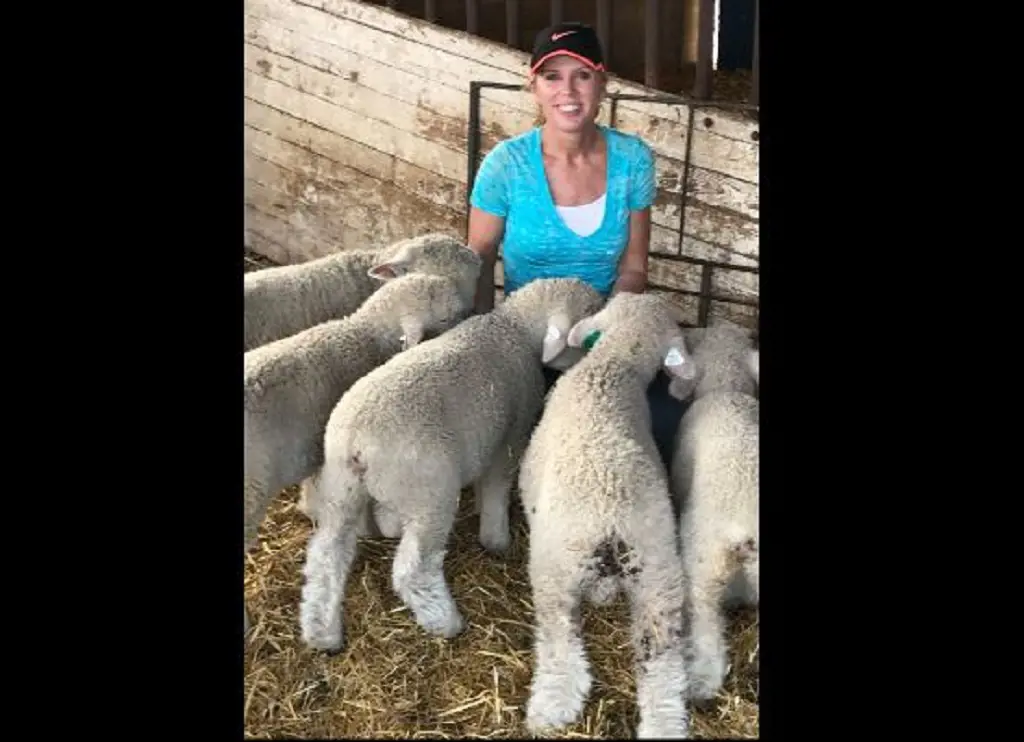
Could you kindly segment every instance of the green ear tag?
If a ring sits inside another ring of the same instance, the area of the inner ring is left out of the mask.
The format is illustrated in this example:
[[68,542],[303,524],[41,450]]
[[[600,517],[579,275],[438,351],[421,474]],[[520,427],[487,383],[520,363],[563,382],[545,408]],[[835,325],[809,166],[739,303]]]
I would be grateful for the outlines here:
[[588,351],[595,345],[601,334],[600,330],[593,330],[586,335],[582,344],[584,349]]

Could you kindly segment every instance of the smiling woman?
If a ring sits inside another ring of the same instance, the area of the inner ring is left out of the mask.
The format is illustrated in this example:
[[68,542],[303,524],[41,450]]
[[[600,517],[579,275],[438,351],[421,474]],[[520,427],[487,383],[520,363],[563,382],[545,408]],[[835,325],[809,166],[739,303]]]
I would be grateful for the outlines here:
[[[595,123],[607,83],[603,53],[595,30],[582,23],[562,23],[541,31],[536,38],[531,59],[528,86],[541,110],[542,125],[498,144],[482,161],[471,192],[469,246],[485,258],[477,296],[477,312],[487,312],[494,306],[493,268],[499,243],[502,247],[505,295],[511,294],[536,278],[573,277],[585,281],[607,297],[619,292],[641,293],[646,291],[650,237],[650,210],[657,191],[653,151],[641,138]],[[684,404],[667,394],[667,382],[660,374],[648,390],[655,440],[667,462]],[[546,368],[550,385],[558,372]]]

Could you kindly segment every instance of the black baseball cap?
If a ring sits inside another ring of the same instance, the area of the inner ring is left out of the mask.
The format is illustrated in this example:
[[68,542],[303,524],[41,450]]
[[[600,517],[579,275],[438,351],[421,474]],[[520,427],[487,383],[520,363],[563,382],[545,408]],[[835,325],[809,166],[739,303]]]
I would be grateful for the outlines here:
[[530,73],[534,73],[549,58],[560,55],[570,56],[581,61],[596,70],[604,70],[604,57],[599,39],[593,28],[585,24],[577,22],[565,22],[545,28],[536,36],[530,64]]

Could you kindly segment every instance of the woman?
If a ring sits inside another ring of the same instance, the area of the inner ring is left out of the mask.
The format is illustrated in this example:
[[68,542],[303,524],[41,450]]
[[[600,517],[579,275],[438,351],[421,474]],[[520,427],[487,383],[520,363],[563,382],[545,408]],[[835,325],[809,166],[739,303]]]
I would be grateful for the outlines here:
[[[562,23],[540,32],[536,38],[529,73],[529,86],[541,111],[542,125],[500,143],[482,160],[470,197],[469,246],[485,259],[477,299],[477,312],[487,312],[493,307],[493,270],[498,244],[503,244],[504,290],[507,296],[533,279],[548,277],[576,277],[587,282],[607,297],[623,291],[641,293],[646,289],[651,207],[657,193],[653,152],[642,139],[595,123],[607,82],[601,46],[593,28],[579,23]],[[673,439],[684,405],[667,393],[667,379],[660,373],[648,391],[655,439],[666,465],[670,459]],[[545,369],[549,388],[559,372]]]

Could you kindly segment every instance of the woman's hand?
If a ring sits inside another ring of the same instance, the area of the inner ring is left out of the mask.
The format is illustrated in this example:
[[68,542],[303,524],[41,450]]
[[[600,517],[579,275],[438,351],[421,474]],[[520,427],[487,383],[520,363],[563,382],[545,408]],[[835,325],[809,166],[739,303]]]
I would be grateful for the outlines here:
[[623,292],[632,293],[644,293],[647,287],[648,259],[650,240],[650,208],[630,212],[629,233],[629,241],[619,265],[619,273],[618,278],[613,288],[612,295]]

